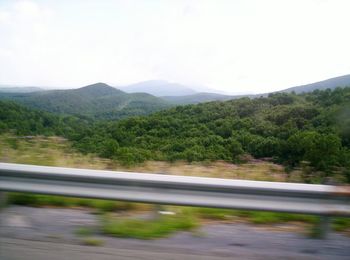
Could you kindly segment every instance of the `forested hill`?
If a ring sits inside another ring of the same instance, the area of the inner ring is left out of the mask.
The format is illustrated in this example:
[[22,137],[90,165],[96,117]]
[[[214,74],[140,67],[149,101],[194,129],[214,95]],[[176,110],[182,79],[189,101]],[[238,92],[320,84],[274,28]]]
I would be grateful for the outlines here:
[[223,102],[214,102],[195,105],[180,106],[148,116],[125,119],[120,121],[97,125],[92,129],[81,132],[76,139],[76,147],[85,152],[92,152],[131,163],[150,159],[157,160],[180,160],[197,161],[210,160],[243,161],[248,154],[256,158],[270,157],[290,167],[298,166],[303,161],[308,162],[315,170],[330,173],[336,169],[349,178],[350,162],[350,88],[338,88],[334,90],[318,91],[301,95],[282,93],[272,94],[266,98],[249,99],[245,98]]
[[46,112],[27,108],[10,101],[0,101],[0,133],[9,132],[19,136],[30,135],[56,135],[70,137],[74,136],[80,129],[89,127],[93,123],[85,119],[79,118],[72,116],[59,116]]
[[28,107],[65,115],[82,115],[99,119],[118,119],[129,116],[138,115],[145,115],[169,107],[166,101],[148,94],[142,93],[129,94],[109,86],[103,83],[98,83],[77,89],[63,90],[57,90],[43,91],[31,93],[0,93],[0,99],[7,100],[12,100],[22,104]]
[[13,93],[27,93],[39,91],[43,91],[43,89],[38,87],[32,87],[28,86],[21,87],[17,86],[5,85],[0,85],[0,92]]
[[317,89],[319,90],[334,89],[338,87],[343,87],[350,86],[350,75],[344,75],[342,76],[336,77],[321,81],[309,84],[289,88],[278,92],[285,92],[289,93],[293,91],[296,93],[311,92]]
[[12,131],[21,135],[34,134],[49,134],[61,135],[72,140],[75,147],[85,153],[94,153],[106,158],[113,158],[123,163],[130,164],[142,162],[146,160],[184,160],[191,161],[222,160],[236,162],[243,162],[251,156],[257,158],[267,157],[284,164],[287,168],[304,167],[306,173],[314,173],[320,178],[311,180],[316,183],[326,176],[339,175],[346,181],[350,183],[350,87],[300,94],[278,93],[255,99],[244,98],[222,102],[214,102],[176,107],[146,116],[133,117],[117,121],[100,121],[92,122],[83,118],[58,116],[21,107],[11,102],[0,102],[0,132]]

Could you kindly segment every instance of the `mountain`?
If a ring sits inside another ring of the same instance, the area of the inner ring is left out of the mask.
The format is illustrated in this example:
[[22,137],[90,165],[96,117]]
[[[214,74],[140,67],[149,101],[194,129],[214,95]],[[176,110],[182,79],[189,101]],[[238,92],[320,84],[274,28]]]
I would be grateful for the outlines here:
[[[20,87],[5,85],[0,85],[0,99],[10,99],[21,103],[29,107],[43,110],[60,114],[67,114],[84,115],[96,118],[109,119],[115,119],[135,115],[142,115],[150,113],[176,105],[194,104],[215,101],[223,101],[245,97],[253,98],[266,97],[272,93],[228,95],[221,93],[205,91],[199,91],[200,87],[190,88],[180,84],[157,80],[151,80],[125,86],[120,90],[103,83],[98,83],[77,89],[63,90],[45,90],[35,87]],[[311,92],[317,89],[324,90],[322,89],[350,86],[350,74],[309,84],[294,87],[274,92],[289,93],[293,91],[296,93]]]
[[159,97],[164,96],[180,96],[191,95],[196,93],[196,91],[191,88],[188,87],[180,84],[167,82],[168,81],[153,80],[149,80],[151,81],[138,82],[140,83],[132,84],[127,86],[121,87],[122,90],[128,93],[135,93],[139,92],[148,93],[155,96]]
[[[314,180],[321,181],[324,176],[340,176],[334,178],[350,180],[350,130],[349,104],[350,100],[350,87],[326,91],[321,91],[302,94],[276,93],[260,98],[243,98],[232,100],[203,103],[194,105],[179,106],[141,117],[121,120],[100,124],[92,131],[85,131],[75,140],[77,148],[83,152],[98,153],[103,147],[110,150],[107,157],[116,158],[130,164],[137,163],[147,160],[163,160],[209,161],[222,160],[234,162],[249,160],[250,156],[277,161],[282,163],[289,167],[300,167],[307,162],[311,175],[304,175],[306,181]],[[109,140],[104,143],[99,140]]]
[[320,90],[324,90],[328,88],[333,89],[337,87],[345,87],[350,86],[350,74],[348,75],[347,75],[336,77],[321,81],[309,84],[293,87],[284,90],[278,91],[281,92],[285,92],[289,93],[293,91],[296,93],[311,92],[317,89]]
[[38,87],[25,86],[21,87],[20,86],[4,85],[0,85],[0,92],[13,93],[27,93],[39,91],[43,91],[43,89]]
[[59,114],[80,115],[102,119],[119,119],[127,116],[142,115],[150,113],[166,108],[170,106],[166,101],[148,94],[129,94],[103,83],[97,83],[76,89],[62,90],[48,90],[39,92],[27,93],[0,93],[0,99],[12,100],[22,104],[28,107],[42,110]]
[[179,105],[192,104],[215,101],[224,101],[248,96],[250,95],[226,95],[215,93],[197,93],[195,94],[183,96],[168,96],[160,97],[163,99],[173,104]]
[[[252,157],[277,161],[292,169],[296,166],[299,172],[307,164],[307,172],[313,174],[290,175],[297,180],[315,183],[331,178],[339,182],[350,182],[350,119],[349,115],[350,87],[326,91],[320,91],[301,94],[275,93],[263,98],[243,98],[221,102],[211,102],[193,105],[179,106],[165,110],[146,116],[113,121],[100,121],[97,125],[89,118],[70,116],[62,116],[27,108],[10,101],[0,101],[0,133],[8,132],[20,135],[59,135],[71,140],[75,148],[85,153],[93,153],[106,158],[111,158],[127,165],[140,163],[146,160],[167,160],[172,162],[177,160],[198,161],[214,161],[219,160],[242,163]],[[129,95],[100,83],[74,90],[59,91],[60,94],[67,93],[76,99],[79,95],[87,99],[99,99],[117,95]],[[146,100],[150,95],[140,93],[132,97],[136,100]],[[16,94],[22,96],[36,97],[38,94]],[[11,145],[16,146],[16,139],[10,140]]]
[[[154,80],[137,83],[132,85],[124,86],[122,89],[128,93],[143,92],[151,94],[162,98],[170,103],[179,105],[186,104],[193,104],[214,101],[223,101],[245,97],[255,98],[268,96],[271,93],[253,94],[245,94],[229,95],[213,90],[214,91],[204,90],[200,91],[198,87],[188,88],[190,87],[175,83],[170,83],[166,81],[159,81]],[[340,76],[317,82],[285,89],[275,92],[282,92],[289,93],[293,91],[296,93],[311,92],[317,89],[322,90],[329,88],[333,89],[337,87],[343,87],[350,86],[350,74],[348,75]]]

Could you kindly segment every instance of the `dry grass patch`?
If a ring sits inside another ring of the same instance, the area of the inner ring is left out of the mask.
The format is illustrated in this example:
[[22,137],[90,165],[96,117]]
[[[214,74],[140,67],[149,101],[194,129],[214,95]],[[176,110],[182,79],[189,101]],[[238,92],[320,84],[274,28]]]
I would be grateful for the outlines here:
[[137,172],[160,173],[175,175],[194,176],[252,180],[273,181],[287,181],[287,175],[284,170],[284,167],[270,162],[255,160],[253,162],[242,164],[232,164],[224,161],[210,162],[198,162],[190,163],[183,161],[178,161],[173,163],[167,162],[149,161],[142,164],[129,167],[122,166],[117,162],[109,159],[105,159],[92,155],[84,155],[74,150],[68,140],[60,137],[41,137],[39,136],[27,138],[16,137],[9,134],[0,135],[0,161],[5,162],[40,165],[79,168],[98,169]]

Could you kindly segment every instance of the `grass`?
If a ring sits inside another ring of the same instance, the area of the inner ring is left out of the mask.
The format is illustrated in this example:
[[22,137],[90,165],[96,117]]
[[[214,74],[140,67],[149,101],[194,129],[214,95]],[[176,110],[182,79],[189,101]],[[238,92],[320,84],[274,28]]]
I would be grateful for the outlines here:
[[193,215],[200,219],[211,220],[227,220],[232,219],[232,218],[235,214],[237,211],[225,209],[211,208],[203,208],[189,207],[182,209],[189,214]]
[[86,237],[88,238],[84,238],[82,241],[83,244],[89,246],[101,246],[105,243],[104,242],[103,240],[91,237]]
[[[189,214],[201,220],[228,221],[241,221],[250,223],[258,225],[269,225],[285,223],[300,223],[307,224],[307,231],[311,237],[319,237],[320,230],[318,229],[318,225],[320,221],[320,217],[311,215],[299,214],[283,213],[275,212],[255,211],[237,210],[233,210],[214,208],[199,208],[189,207],[184,210]],[[342,232],[350,233],[350,218],[342,217],[332,217],[331,229],[335,231]]]
[[249,221],[255,224],[272,224],[276,223],[295,222],[301,222],[315,224],[313,223],[317,222],[317,217],[308,215],[298,214],[281,213],[275,212],[266,212],[252,211],[248,213],[248,217]]
[[[287,174],[282,166],[269,162],[259,161],[243,164],[230,164],[223,161],[202,163],[188,163],[179,161],[174,163],[149,161],[141,165],[137,165],[126,168],[115,161],[101,158],[91,155],[84,155],[73,150],[70,142],[60,137],[45,137],[23,138],[17,137],[10,134],[0,134],[0,161],[5,162],[92,169],[104,169],[126,171],[163,173],[174,175],[196,176],[271,181],[286,181],[291,180],[296,182],[300,181],[300,175],[297,171]],[[174,216],[163,216],[158,219],[150,220],[124,219],[115,219],[109,215],[103,216],[102,229],[104,233],[115,236],[143,238],[148,239],[165,236],[178,230],[189,230],[199,225],[204,221],[243,221],[258,224],[273,224],[291,222],[300,222],[314,225],[318,222],[318,217],[303,215],[282,213],[262,212],[209,208],[175,207],[166,207],[178,213]],[[94,209],[99,213],[122,211],[147,210],[152,210],[152,206],[138,203],[134,203],[89,199],[19,193],[8,193],[9,203],[21,205],[26,205],[39,207],[46,206],[69,207],[86,207]],[[333,229],[337,231],[350,231],[350,218],[335,218],[332,225]],[[90,232],[86,230],[80,230],[81,234]]]
[[51,166],[71,167],[76,168],[103,169],[113,167],[113,161],[100,158],[93,155],[84,155],[75,151],[71,146],[71,143],[65,139],[60,137],[48,137],[38,136],[30,138],[24,138],[8,134],[0,134],[0,161],[3,162],[40,165]]
[[104,234],[119,237],[124,237],[144,239],[151,239],[163,237],[168,235],[176,231],[185,230],[189,230],[193,229],[198,226],[197,221],[192,216],[186,215],[164,216],[151,220],[128,219],[122,218],[116,218],[108,215],[103,217],[102,222],[102,231]]
[[332,226],[333,230],[340,231],[350,231],[350,218],[345,218],[337,217],[339,218],[335,218],[332,224]]
[[257,211],[235,210],[215,208],[204,208],[188,207],[184,210],[189,214],[194,215],[200,219],[209,220],[243,220],[251,223],[258,224],[272,224],[290,222],[296,222],[313,223],[317,222],[317,217],[308,215],[296,214],[285,213],[271,212]]
[[94,246],[102,246],[104,243],[104,241],[100,239],[92,237],[93,234],[97,232],[91,228],[83,227],[79,227],[75,232],[76,235],[80,237],[83,245]]
[[104,200],[90,199],[78,198],[58,196],[48,195],[44,195],[25,193],[8,193],[8,204],[25,205],[37,207],[49,206],[66,207],[86,207],[96,209],[98,214],[99,213],[115,211],[124,211],[131,210],[136,208],[138,204],[134,203],[115,201]]
[[84,237],[90,236],[95,232],[90,228],[85,227],[81,227],[79,228],[75,231],[75,233],[76,235]]
[[[19,193],[8,193],[9,203],[14,204],[36,206],[36,207],[47,206],[72,207],[87,207],[95,209],[97,213],[101,214],[101,224],[100,231],[105,234],[120,237],[126,237],[144,239],[149,239],[163,237],[177,231],[186,230],[191,230],[201,225],[201,223],[208,221],[245,222],[260,225],[269,225],[292,222],[304,223],[309,226],[309,233],[311,237],[317,237],[317,226],[319,218],[315,216],[296,214],[256,211],[236,210],[213,208],[187,207],[173,206],[164,206],[164,210],[174,211],[176,215],[166,215],[149,220],[144,220],[122,217],[114,217],[108,213],[122,211],[128,211],[133,214],[139,210],[148,211],[153,210],[152,205],[123,202],[99,200],[54,196]],[[332,229],[336,231],[347,232],[350,230],[350,218],[333,218]],[[80,236],[90,236],[94,233],[92,229],[84,227],[78,229],[75,233]]]
[[258,161],[252,163],[240,164],[232,164],[221,161],[207,163],[203,162],[195,162],[190,164],[184,161],[180,161],[172,163],[168,162],[150,161],[137,165],[126,167],[113,160],[100,158],[92,154],[85,155],[80,153],[73,149],[69,141],[60,137],[46,137],[38,136],[30,138],[23,138],[8,134],[0,134],[0,162],[6,162],[28,164],[93,169],[105,169],[123,171],[158,173],[165,173],[171,175],[177,175],[194,176],[242,179],[274,181],[287,181],[287,175],[284,170],[284,167],[270,162]]

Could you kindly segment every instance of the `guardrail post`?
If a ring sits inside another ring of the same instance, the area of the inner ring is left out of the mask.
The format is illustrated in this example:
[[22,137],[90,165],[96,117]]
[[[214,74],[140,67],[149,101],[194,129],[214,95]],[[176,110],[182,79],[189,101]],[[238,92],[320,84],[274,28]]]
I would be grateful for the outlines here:
[[[156,219],[160,218],[161,215],[172,215],[176,213],[170,211],[166,211],[164,205],[162,204],[155,204],[154,207],[154,213],[153,218]],[[165,171],[163,170],[164,171],[157,173],[159,174],[166,175]]]
[[161,214],[159,213],[163,210],[163,206],[159,204],[155,204],[154,206],[154,210],[153,208],[154,212],[153,219],[157,219],[159,218]]
[[[7,202],[7,194],[4,192],[0,191],[0,213],[2,209],[6,206]],[[0,227],[3,223],[3,219],[4,218],[0,217]]]
[[[164,206],[160,204],[157,204],[153,205],[154,209],[153,208],[154,213],[153,215],[153,219],[157,219],[161,216],[161,212],[164,210]],[[166,174],[163,172],[164,171],[157,173],[159,174]]]
[[318,224],[316,228],[317,228],[317,237],[321,239],[327,239],[328,236],[330,232],[331,228],[331,220],[332,220],[330,216],[320,216],[320,218]]
[[1,192],[0,190],[0,210],[4,207],[6,206],[7,202],[7,194],[5,192]]

